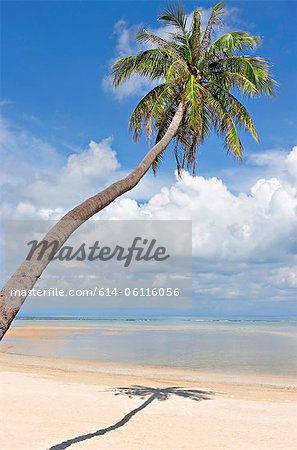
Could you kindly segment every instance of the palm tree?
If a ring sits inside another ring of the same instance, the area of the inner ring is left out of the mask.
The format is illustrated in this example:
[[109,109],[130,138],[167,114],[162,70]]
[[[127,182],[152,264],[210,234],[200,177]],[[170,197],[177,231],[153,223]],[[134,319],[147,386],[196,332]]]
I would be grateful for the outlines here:
[[[175,142],[175,156],[178,170],[181,175],[183,168],[195,170],[197,149],[213,130],[224,138],[225,146],[238,160],[242,159],[243,147],[236,128],[244,127],[258,142],[258,136],[252,118],[242,103],[236,98],[235,94],[251,97],[273,94],[275,83],[269,75],[269,62],[264,58],[241,54],[244,49],[255,49],[260,42],[260,38],[241,31],[229,32],[214,39],[214,32],[220,23],[224,10],[221,2],[214,7],[204,30],[203,30],[201,12],[199,8],[194,11],[192,22],[188,26],[188,18],[182,5],[171,7],[158,18],[168,26],[169,34],[168,39],[164,39],[143,28],[136,37],[140,42],[146,44],[148,48],[136,55],[127,56],[116,61],[113,66],[113,82],[116,87],[122,84],[134,74],[149,78],[155,82],[156,86],[142,98],[131,115],[130,126],[136,141],[144,128],[149,139],[155,134],[155,143],[137,167],[126,177],[114,183],[68,212],[48,233],[43,240],[50,242],[57,240],[60,248],[68,238],[81,224],[100,211],[121,195],[134,188],[150,168],[155,172],[162,158],[163,153],[171,142]],[[49,249],[40,261],[36,258],[24,261],[7,283],[0,294],[0,339],[3,337],[26,297],[11,297],[10,289],[30,290],[50,261],[52,256]]]

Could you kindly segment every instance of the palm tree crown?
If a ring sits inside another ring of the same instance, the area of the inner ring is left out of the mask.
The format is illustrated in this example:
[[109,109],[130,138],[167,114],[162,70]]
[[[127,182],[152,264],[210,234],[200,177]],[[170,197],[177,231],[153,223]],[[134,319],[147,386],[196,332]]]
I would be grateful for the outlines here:
[[[244,127],[258,142],[259,138],[253,120],[245,107],[235,96],[236,91],[242,95],[252,97],[264,94],[273,95],[275,81],[270,77],[268,60],[260,57],[240,54],[246,49],[255,49],[260,41],[259,36],[252,36],[245,32],[239,31],[229,32],[214,39],[214,32],[220,23],[224,10],[221,1],[213,9],[205,28],[203,30],[201,12],[199,8],[194,11],[190,26],[183,6],[171,7],[159,17],[160,21],[165,22],[169,29],[168,39],[164,39],[146,29],[140,30],[136,40],[151,46],[138,54],[121,58],[113,64],[113,86],[119,86],[135,73],[160,83],[141,99],[131,115],[130,126],[134,134],[134,139],[138,140],[143,127],[149,137],[156,131],[156,143],[164,136],[180,103],[182,103],[184,110],[183,117],[175,137],[175,153],[178,170],[185,168],[191,169],[195,174],[196,153],[199,146],[213,130],[224,137],[226,148],[238,159],[242,159],[243,147],[236,128]],[[152,166],[155,173],[161,158],[160,154],[155,160]]]

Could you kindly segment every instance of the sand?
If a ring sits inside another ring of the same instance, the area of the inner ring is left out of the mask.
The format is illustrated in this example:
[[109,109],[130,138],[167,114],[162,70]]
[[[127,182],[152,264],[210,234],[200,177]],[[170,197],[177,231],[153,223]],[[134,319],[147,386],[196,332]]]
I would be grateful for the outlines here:
[[0,353],[0,376],[1,420],[0,448],[6,450],[84,449],[163,450],[196,449],[284,450],[297,449],[297,427],[296,388],[292,385],[294,381],[284,378],[227,376],[191,370],[80,361]]
[[[0,358],[0,376],[1,420],[0,448],[6,450],[22,449],[35,450],[60,450],[65,448],[142,450],[215,449],[245,449],[249,450],[274,449],[297,449],[297,433],[296,380],[283,376],[252,374],[213,373],[177,368],[141,366],[23,355],[11,353],[17,350],[21,353],[27,345],[11,345],[9,340],[4,340],[1,345]],[[42,324],[10,328],[9,338],[23,339],[33,338],[41,346],[50,338],[63,338],[74,332],[79,333],[95,327],[57,326],[47,326]],[[104,333],[122,333],[124,329],[113,326],[112,330],[101,328]]]

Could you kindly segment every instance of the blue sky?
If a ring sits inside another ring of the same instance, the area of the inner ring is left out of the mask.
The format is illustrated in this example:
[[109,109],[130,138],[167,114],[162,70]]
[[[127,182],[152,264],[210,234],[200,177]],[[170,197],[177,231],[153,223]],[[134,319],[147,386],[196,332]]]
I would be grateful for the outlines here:
[[[113,27],[120,20],[126,20],[126,28],[143,25],[156,28],[156,17],[164,7],[163,2],[98,2],[2,2],[2,65],[2,95],[13,103],[6,110],[8,117],[16,123],[32,130],[60,147],[61,152],[70,152],[72,147],[84,147],[90,138],[97,139],[112,135],[115,139],[115,145],[123,167],[135,164],[146,149],[146,145],[132,145],[127,125],[129,115],[139,96],[135,95],[119,103],[107,92],[102,89],[101,80],[108,73],[111,60],[117,55],[116,47],[119,37]],[[261,146],[267,149],[290,147],[296,136],[297,99],[296,84],[296,27],[292,18],[296,16],[296,2],[227,2],[226,6],[234,10],[227,20],[231,27],[245,29],[252,33],[263,36],[263,43],[258,52],[273,61],[273,74],[279,83],[278,96],[274,100],[262,99],[250,102],[249,107],[255,118],[261,139]],[[203,146],[199,160],[200,173],[216,172],[221,167],[234,167],[234,159],[225,157],[225,152],[220,145],[215,145],[211,140]],[[243,136],[247,151],[258,151],[259,147],[249,136]],[[186,2],[187,11],[192,12],[198,2]],[[166,167],[173,167],[173,158],[166,158]],[[212,3],[199,2],[202,7],[209,7]]]
[[[145,26],[160,32],[160,25],[155,20],[167,3],[147,1],[137,2],[114,1],[74,2],[22,2],[1,2],[2,23],[1,48],[1,100],[3,120],[2,145],[5,163],[4,206],[4,217],[19,217],[51,210],[45,218],[54,218],[87,194],[95,193],[98,186],[103,185],[133,167],[147,151],[145,138],[136,146],[132,141],[128,126],[128,116],[148,85],[139,83],[116,94],[110,87],[108,77],[112,59],[137,50],[133,38],[138,27]],[[244,163],[240,165],[225,151],[221,142],[214,136],[200,149],[198,163],[198,173],[207,180],[218,176],[238,203],[241,193],[248,193],[258,179],[286,178],[285,170],[295,171],[294,161],[288,170],[288,154],[296,143],[297,119],[296,59],[297,53],[296,25],[292,19],[297,13],[296,2],[260,1],[226,2],[226,29],[241,29],[263,36],[263,41],[257,53],[272,60],[272,73],[279,84],[276,99],[258,99],[247,104],[255,120],[261,140],[260,146],[248,136],[242,135],[246,152]],[[264,270],[260,280],[254,261],[244,253],[240,262],[243,271],[246,264],[258,287],[257,292],[251,301],[249,312],[273,314],[294,312],[294,275],[290,272],[294,264],[295,241],[287,252],[289,256],[277,259],[271,250],[272,240],[265,261],[260,267]],[[73,188],[62,202],[53,187],[58,182],[49,176],[49,171],[56,172],[65,165],[65,173],[69,174],[68,158],[73,154],[76,165],[97,154],[89,145],[90,141],[97,142],[107,159],[107,166],[98,168],[98,184],[96,174],[92,172],[91,183],[85,190],[85,182],[78,183],[78,194]],[[196,296],[204,312],[210,315],[216,310],[220,314],[235,310],[238,314],[246,309],[242,305],[251,292],[249,288],[237,295],[233,292],[231,301],[226,291],[224,299],[230,303],[213,303],[218,294],[211,294],[211,284],[225,285],[227,279],[221,279],[222,266],[214,265],[214,252],[207,261],[206,251],[203,261],[208,266],[209,279]],[[174,171],[174,159],[169,150],[157,178],[149,177],[129,200],[147,202],[165,186],[170,190],[175,182]],[[43,204],[37,194],[42,191],[41,185],[28,187],[28,193],[23,195],[29,177],[38,180],[47,179],[51,201]],[[280,276],[285,271],[292,283],[288,289],[263,287],[263,278]],[[213,2],[185,2],[189,15],[198,5],[207,10]],[[238,277],[238,285],[244,284],[244,274],[240,280],[228,253],[227,257],[233,282]],[[288,233],[293,233],[295,221],[288,225]],[[275,225],[275,217],[270,217],[272,230]],[[13,216],[18,207],[21,216]],[[291,196],[292,186],[285,191]],[[266,304],[258,303],[265,297]],[[289,234],[278,238],[288,239]]]

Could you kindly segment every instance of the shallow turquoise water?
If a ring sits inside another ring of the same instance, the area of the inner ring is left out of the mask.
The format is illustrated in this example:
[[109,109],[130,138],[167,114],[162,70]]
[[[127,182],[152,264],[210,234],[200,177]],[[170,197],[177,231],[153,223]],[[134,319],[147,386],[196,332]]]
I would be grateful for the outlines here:
[[90,326],[96,328],[84,330],[74,330],[70,334],[53,337],[16,338],[8,337],[3,340],[1,347],[4,352],[103,361],[191,368],[199,370],[284,375],[295,376],[297,367],[297,343],[296,322],[290,321],[210,320],[193,318],[139,319],[81,320],[74,319],[64,320],[16,320],[14,326],[19,327],[37,325],[74,326],[83,327]]

